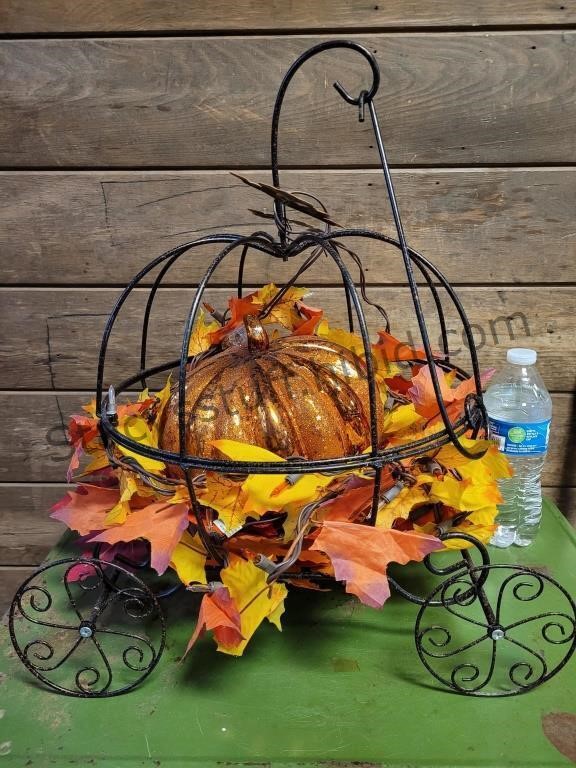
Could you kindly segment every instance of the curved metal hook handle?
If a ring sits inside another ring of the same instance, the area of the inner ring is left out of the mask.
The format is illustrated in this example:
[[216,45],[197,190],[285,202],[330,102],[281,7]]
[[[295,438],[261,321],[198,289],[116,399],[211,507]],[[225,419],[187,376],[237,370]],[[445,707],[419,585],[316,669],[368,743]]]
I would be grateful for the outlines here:
[[[276,99],[272,121],[271,146],[272,174],[274,186],[279,187],[278,156],[278,131],[281,108],[287,88],[296,72],[308,59],[326,50],[342,48],[357,51],[369,62],[373,75],[373,81],[370,90],[362,90],[357,98],[352,97],[339,82],[334,83],[335,89],[346,102],[359,107],[359,119],[363,119],[365,106],[367,104],[377,147],[399,244],[401,249],[407,277],[433,387],[444,427],[448,433],[453,444],[461,454],[469,458],[478,457],[462,444],[452,426],[444,402],[424,313],[413,269],[384,146],[375,104],[373,98],[378,89],[380,81],[380,72],[376,59],[365,46],[350,40],[334,40],[324,42],[312,47],[295,60],[283,78]],[[287,233],[288,229],[285,205],[279,200],[274,201],[274,215],[282,248],[286,247],[288,242]],[[470,352],[477,397],[482,411],[481,399],[482,385],[477,354],[472,344]],[[467,333],[471,332],[470,327],[466,320]],[[485,411],[481,412],[485,421]]]
[[[279,188],[278,149],[278,134],[281,109],[287,89],[295,74],[307,60],[324,51],[341,48],[353,50],[361,54],[369,63],[373,76],[373,80],[369,89],[361,91],[358,97],[352,97],[338,80],[333,84],[335,89],[346,102],[353,105],[358,105],[360,109],[360,120],[364,119],[364,105],[372,100],[378,90],[380,82],[380,71],[376,60],[371,52],[364,46],[359,43],[349,40],[334,40],[323,42],[307,50],[296,59],[285,74],[277,93],[272,119],[271,138],[271,165],[273,185]],[[274,202],[276,222],[278,226],[281,243],[286,245],[286,221],[285,206],[279,200]]]

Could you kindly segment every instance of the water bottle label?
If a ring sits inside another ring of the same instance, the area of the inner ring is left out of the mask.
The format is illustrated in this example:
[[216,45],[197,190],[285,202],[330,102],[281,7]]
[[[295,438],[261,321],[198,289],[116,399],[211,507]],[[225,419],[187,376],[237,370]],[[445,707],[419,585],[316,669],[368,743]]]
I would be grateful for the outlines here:
[[550,426],[551,420],[531,423],[524,423],[520,424],[489,418],[489,425],[492,438],[496,440],[500,451],[510,455],[540,455],[546,452],[548,445]]

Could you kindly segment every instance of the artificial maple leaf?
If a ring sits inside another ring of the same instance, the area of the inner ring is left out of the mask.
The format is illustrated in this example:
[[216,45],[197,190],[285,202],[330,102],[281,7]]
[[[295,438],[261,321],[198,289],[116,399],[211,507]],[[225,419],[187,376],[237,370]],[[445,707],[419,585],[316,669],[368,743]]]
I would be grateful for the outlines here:
[[153,489],[141,482],[135,473],[120,468],[116,470],[116,475],[119,481],[120,491],[120,496],[118,502],[108,513],[105,520],[106,526],[117,524],[122,524],[126,519],[132,508],[131,503],[132,499],[136,496],[143,498],[149,497],[154,495]]
[[[441,464],[449,468],[459,468],[464,465],[470,463],[471,459],[464,455],[450,442],[443,446],[435,455],[436,460]],[[462,435],[459,439],[460,444],[469,451],[477,451],[479,459],[471,461],[479,461],[483,451],[487,449],[491,442],[485,440],[468,438]]]
[[278,540],[267,539],[260,536],[242,532],[229,539],[227,543],[228,551],[234,551],[237,555],[245,551],[257,555],[264,555],[270,558],[283,558],[286,553],[288,548],[288,544]]
[[317,335],[343,347],[353,352],[360,358],[365,358],[365,352],[362,338],[355,334],[345,330],[336,328],[331,328],[325,319],[318,324],[316,331]]
[[306,318],[292,330],[293,335],[311,335],[315,333],[316,327],[322,318],[324,310],[308,306],[299,301],[296,304],[298,312]]
[[[81,474],[85,476],[98,471],[109,465],[109,460],[101,440],[99,430],[99,421],[96,417],[96,407],[95,398],[89,403],[81,407],[88,415],[72,415],[69,420],[68,431],[68,438],[74,449],[66,477],[70,483],[73,472],[79,468],[82,452],[92,456],[92,460]],[[142,392],[137,403],[120,404],[117,409],[119,424],[124,424],[127,419],[140,414],[155,402],[154,398],[144,397]]]
[[[430,367],[426,365],[421,367],[412,381],[412,385],[408,393],[414,403],[417,412],[426,418],[430,419],[439,413],[439,408],[431,377]],[[476,385],[473,376],[461,382],[455,387],[451,387],[443,370],[437,364],[435,367],[442,399],[445,405],[453,404],[457,409],[460,403],[464,401],[467,395],[476,392]],[[489,369],[482,374],[481,379],[482,386],[486,383],[494,373],[494,369]]]
[[[89,454],[92,457],[89,463],[85,467],[78,477],[86,477],[101,471],[110,465],[109,459],[105,450],[102,445],[100,448],[94,451],[90,451]],[[70,481],[70,477],[67,479]]]
[[[144,417],[140,415],[132,415],[125,419],[120,420],[117,428],[120,433],[143,446],[150,447],[158,447],[157,442],[157,432],[153,432]],[[161,461],[143,456],[132,450],[121,445],[118,445],[118,449],[122,454],[135,460],[144,470],[154,473],[160,473],[165,469],[165,465]]]
[[232,644],[226,641],[218,641],[218,650],[224,653],[238,656],[242,654],[247,644],[258,627],[266,617],[280,629],[280,617],[287,592],[285,585],[277,583],[267,585],[267,574],[248,560],[244,560],[236,555],[231,555],[227,566],[221,570],[220,578],[227,588],[237,608],[241,618],[241,627],[242,640],[238,643]]
[[151,567],[160,574],[164,573],[169,564],[171,556],[179,541],[184,530],[188,524],[188,504],[184,503],[176,504],[170,504],[165,501],[153,503],[131,512],[124,524],[114,526],[103,531],[89,540],[93,542],[100,541],[109,543],[126,542],[140,538],[144,538],[151,544]]
[[235,604],[227,588],[222,586],[211,593],[204,594],[200,607],[196,626],[185,651],[183,658],[185,657],[196,642],[206,631],[213,630],[216,641],[226,647],[235,648],[244,640],[240,627],[241,619]]
[[410,561],[421,561],[426,555],[443,547],[442,542],[435,537],[413,532],[404,532],[392,529],[375,528],[357,524],[334,521],[325,521],[311,548],[321,550],[329,556],[334,568],[335,579],[346,582],[346,591],[357,596],[366,605],[377,608],[381,607],[391,594],[386,574],[389,562],[404,564]]
[[386,331],[378,331],[379,341],[373,345],[373,350],[378,353],[382,360],[388,364],[400,361],[417,360],[426,360],[426,354],[423,350],[412,348],[407,342],[402,342]]
[[414,425],[396,433],[391,434],[388,440],[388,445],[402,445],[426,438],[438,435],[442,430],[442,426],[437,425],[427,426],[423,428],[420,423],[416,422]]
[[442,478],[434,480],[430,487],[430,500],[440,501],[449,506],[461,511],[471,511],[479,509],[490,503],[497,504],[503,500],[496,483],[478,484],[469,479],[458,480],[450,475],[446,475]]
[[218,343],[213,340],[213,335],[221,330],[221,325],[214,319],[208,320],[204,310],[200,309],[193,328],[190,339],[188,349],[188,355],[192,357],[208,350],[214,343]]
[[402,432],[420,422],[422,422],[422,416],[416,412],[414,404],[410,403],[397,406],[385,414],[382,426],[382,431],[385,436]]
[[[411,398],[418,413],[426,418],[430,418],[438,413],[438,403],[433,385],[429,366],[426,365],[421,367],[412,380],[412,387],[408,390],[408,394]],[[439,366],[435,366],[437,376],[442,400],[445,403],[451,403],[455,398],[454,390],[452,390],[445,380],[444,372]]]
[[205,569],[206,561],[206,552],[198,534],[193,536],[188,530],[185,530],[179,542],[171,553],[170,566],[175,569],[179,577],[183,584],[197,583],[206,584],[207,582]]
[[272,185],[261,182],[256,182],[234,172],[229,172],[234,176],[249,186],[254,188],[274,198],[275,200],[280,201],[287,207],[292,208],[312,217],[331,224],[336,227],[340,227],[330,216],[326,211],[316,207],[308,200],[288,191]]
[[371,506],[374,490],[374,482],[369,482],[363,485],[345,490],[333,499],[324,503],[318,508],[317,513],[318,518],[322,520],[339,521],[354,521],[363,519],[369,511]]
[[410,487],[404,487],[389,503],[380,505],[377,515],[376,522],[376,527],[387,528],[391,528],[395,520],[399,518],[407,518],[412,509],[418,505],[429,501],[428,493],[418,486],[412,486]]
[[202,504],[215,510],[218,514],[218,520],[217,527],[227,536],[231,535],[243,525],[248,514],[244,509],[245,496],[242,490],[242,482],[233,479],[214,472],[206,472],[205,487],[198,490],[197,497]]
[[64,498],[55,504],[51,510],[51,517],[65,523],[70,528],[83,535],[102,530],[107,525],[105,521],[107,515],[118,503],[120,496],[119,489],[112,489],[89,485],[79,485],[77,489],[69,491]]
[[68,427],[68,432],[69,442],[75,445],[87,446],[91,443],[93,439],[99,435],[98,422],[94,416],[78,414],[70,416]]
[[458,439],[463,447],[470,451],[477,451],[480,457],[476,459],[471,459],[465,456],[451,443],[444,445],[436,455],[436,459],[444,466],[457,469],[462,474],[473,473],[476,467],[489,472],[491,477],[496,480],[513,476],[513,468],[504,454],[499,451],[497,445],[490,440],[473,439],[463,436]]
[[[302,475],[295,483],[282,487],[283,473],[279,471],[277,475],[250,474],[244,481],[241,487],[244,498],[243,511],[245,515],[260,515],[267,511],[278,511],[295,504],[301,505],[319,498],[322,489],[331,483],[333,478],[327,475],[316,473]],[[289,462],[276,454],[263,448],[238,441],[228,440],[215,440],[210,443],[227,456],[235,461],[274,462],[287,464],[285,469],[289,470]]]
[[[280,300],[266,313],[265,322],[270,323],[277,323],[292,331],[303,321],[296,305],[309,293],[309,289],[292,286],[282,295]],[[273,290],[261,294],[257,291],[256,300],[261,301],[264,308],[276,295],[280,290],[274,286],[270,286]]]
[[231,297],[228,302],[230,313],[230,317],[228,321],[210,333],[210,343],[217,346],[230,332],[240,326],[245,316],[257,314],[258,306],[252,301],[252,294],[242,298]]
[[162,414],[168,403],[172,393],[171,378],[171,374],[170,374],[163,388],[155,394],[154,401],[154,421],[151,427],[151,431],[152,443],[157,446],[159,445],[160,432],[160,428],[162,420]]
[[[488,544],[497,527],[495,522],[498,511],[496,505],[490,505],[472,512],[454,526],[449,529],[451,533],[456,533],[461,532],[469,534],[485,544]],[[447,539],[443,541],[445,549],[458,550],[472,547],[474,545],[464,539]],[[434,533],[437,528],[435,523],[426,523],[424,526],[414,525],[414,530],[429,533]]]
[[412,386],[412,377],[416,372],[415,370],[416,366],[405,368],[394,376],[386,376],[384,380],[389,390],[394,393],[404,396],[408,396],[408,391]]
[[[95,416],[79,414],[81,415],[72,415],[69,420],[67,434],[69,443],[73,446],[73,451],[67,473],[67,479],[70,483],[73,474],[79,467],[81,454],[88,451],[90,446],[95,450],[97,446],[105,457],[106,455],[99,437],[98,422]],[[89,410],[91,413],[91,406],[86,406]],[[94,403],[94,414],[95,412],[95,400]]]
[[[143,541],[136,541],[138,542],[121,543],[113,545],[99,544],[98,558],[101,562],[106,563],[122,562],[122,566],[129,570],[133,570],[131,564],[138,564],[147,562],[149,552],[147,543]],[[69,582],[75,582],[94,575],[94,566],[83,563],[79,563],[68,571],[66,579]],[[81,554],[82,559],[90,559],[94,557],[94,545],[88,546]],[[83,546],[85,537],[80,537],[75,543]]]

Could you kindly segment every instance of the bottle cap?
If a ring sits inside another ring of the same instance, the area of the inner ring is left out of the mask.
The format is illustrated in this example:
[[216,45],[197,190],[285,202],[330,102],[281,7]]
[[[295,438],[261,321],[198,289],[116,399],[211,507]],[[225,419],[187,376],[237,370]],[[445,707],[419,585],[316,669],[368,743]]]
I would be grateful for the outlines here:
[[512,348],[507,351],[507,361],[512,364],[526,366],[535,365],[537,358],[537,353],[535,350],[526,348]]

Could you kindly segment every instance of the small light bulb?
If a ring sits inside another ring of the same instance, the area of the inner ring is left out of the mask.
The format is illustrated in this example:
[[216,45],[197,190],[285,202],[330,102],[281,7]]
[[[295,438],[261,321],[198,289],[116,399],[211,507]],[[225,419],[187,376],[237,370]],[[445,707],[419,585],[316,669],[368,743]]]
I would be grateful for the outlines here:
[[109,419],[112,423],[117,423],[117,412],[116,397],[114,388],[111,384],[108,391],[108,398],[106,408],[106,414]]

